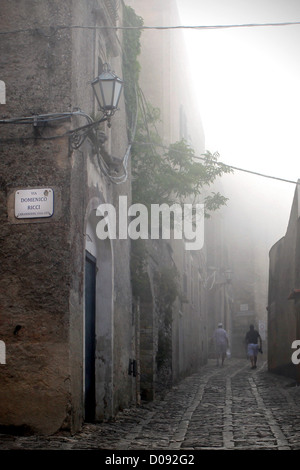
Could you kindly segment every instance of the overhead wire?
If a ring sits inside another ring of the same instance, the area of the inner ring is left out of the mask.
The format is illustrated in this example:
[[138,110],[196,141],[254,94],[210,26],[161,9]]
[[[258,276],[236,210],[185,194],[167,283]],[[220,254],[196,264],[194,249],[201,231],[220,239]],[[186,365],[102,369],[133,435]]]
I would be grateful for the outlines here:
[[[154,141],[151,138],[146,110],[147,104],[141,90],[136,91],[137,107],[141,111],[144,124],[149,141],[147,142],[134,140],[136,133],[138,117],[138,110],[136,109],[135,117],[132,129],[132,138],[129,142],[125,153],[122,159],[122,163],[124,174],[119,176],[114,176],[110,175],[108,166],[102,160],[98,147],[96,147],[97,159],[100,167],[104,174],[113,182],[117,184],[125,182],[128,177],[128,162],[131,149],[133,144],[145,146],[150,146],[153,152],[156,146],[165,150],[169,150],[169,147]],[[28,139],[49,140],[53,140],[69,136],[73,133],[90,128],[95,127],[99,121],[93,121],[90,116],[80,110],[72,112],[50,114],[46,114],[37,116],[24,116],[0,120],[0,124],[34,124],[35,120],[41,118],[41,122],[52,122],[74,116],[82,115],[88,120],[88,124],[75,128],[64,133],[46,137],[40,136],[26,136],[15,139],[7,139],[10,140],[24,140]],[[211,161],[210,163],[228,168],[229,169],[239,171],[258,176],[293,184],[299,184],[298,181],[291,180],[258,172],[259,171],[250,170],[225,163],[221,161]],[[194,155],[191,158],[198,160],[207,161],[207,157]],[[171,150],[182,154],[182,150],[173,149]],[[0,142],[6,142],[6,139],[0,139]],[[144,98],[139,101],[139,96]]]
[[[281,181],[284,182],[295,184],[299,184],[299,182],[297,181],[282,178],[265,174],[259,172],[246,169],[235,166],[219,161],[211,161],[211,163],[222,166],[226,167],[230,169],[247,173],[263,177]],[[154,146],[152,145],[157,146],[166,150],[170,150],[168,149],[170,148],[164,145],[153,142],[150,143],[148,142],[137,141],[133,143],[140,145],[148,146],[146,145]],[[204,156],[200,156],[194,155],[191,157],[198,160],[207,161],[207,158]],[[182,150],[172,149],[173,152],[177,152],[182,154]]]
[[[0,31],[0,35],[26,33],[26,32],[42,34],[46,37],[51,37],[61,30],[69,29],[108,30],[172,30],[181,29],[204,30],[233,29],[231,28],[250,28],[273,27],[295,26],[300,25],[300,21],[291,21],[287,22],[279,22],[257,23],[224,24],[210,25],[185,25],[163,26],[148,26],[144,25],[138,26],[123,26],[103,25],[99,26],[79,25],[43,25],[33,28],[24,28],[14,30]],[[47,35],[43,30],[47,29],[51,29],[51,33]]]
[[[141,26],[137,27],[115,27],[122,29],[141,29],[139,30],[148,29],[178,29],[182,28],[201,29],[215,29],[233,27],[243,27],[266,26],[276,26],[299,25],[300,22],[287,22],[283,23],[274,23],[252,24],[227,25],[205,26],[188,26],[154,27]],[[148,145],[152,148],[152,152],[154,147],[160,147],[169,150],[168,147],[153,141],[150,137],[150,133],[147,120],[146,108],[149,114],[150,113],[147,101],[145,98],[143,91],[139,88],[139,96],[141,103],[139,108],[142,113],[145,127],[149,142],[141,142],[143,141],[131,142],[141,145]],[[293,184],[298,184],[298,181],[295,181],[261,173],[256,171],[249,170],[235,166],[216,161],[211,163],[222,165],[229,169],[239,171],[258,176],[272,179]],[[204,161],[205,157],[198,156],[194,155],[193,158]],[[154,123],[155,129],[158,135],[158,131]],[[172,149],[176,152],[177,150]],[[178,151],[179,153],[182,151]]]
[[[68,29],[78,29],[101,30],[107,29],[116,30],[162,30],[185,29],[201,30],[216,29],[241,28],[289,26],[300,25],[300,21],[293,21],[291,22],[264,23],[229,24],[225,25],[186,25],[164,26],[148,26],[144,25],[138,26],[102,26],[68,25],[44,26],[33,28],[29,28],[14,30],[0,31],[0,35],[30,32],[39,33],[47,37],[52,36],[61,30]],[[127,180],[128,174],[127,166],[130,153],[133,144],[146,145],[155,146],[166,147],[151,140],[147,119],[147,114],[145,109],[148,105],[141,89],[135,83],[136,105],[136,113],[133,125],[131,130],[132,132],[131,138],[124,155],[122,159],[122,164],[124,172],[123,175],[117,176],[110,175],[107,165],[101,160],[99,150],[97,147],[97,159],[102,171],[114,183],[119,184]],[[290,180],[253,171],[216,161],[215,164],[223,165],[230,169],[280,181],[295,184],[299,183],[296,181]],[[137,142],[133,140],[137,129],[138,109],[140,109],[149,140],[149,142]],[[49,140],[61,138],[70,135],[70,133],[78,131],[85,127],[93,126],[93,122],[63,134],[49,137],[37,136],[32,137],[26,136],[16,140],[35,138],[33,139]],[[64,119],[69,116],[76,114],[88,115],[80,111],[81,112],[61,113],[51,116],[46,114],[39,117],[51,122],[55,120]],[[35,117],[23,117],[0,120],[0,124],[6,124],[10,123],[19,124],[30,124]],[[116,34],[117,41],[121,49],[123,54],[125,54],[124,47]],[[48,35],[44,33],[42,29],[50,28],[52,34]],[[194,156],[195,159],[205,160],[205,157]]]

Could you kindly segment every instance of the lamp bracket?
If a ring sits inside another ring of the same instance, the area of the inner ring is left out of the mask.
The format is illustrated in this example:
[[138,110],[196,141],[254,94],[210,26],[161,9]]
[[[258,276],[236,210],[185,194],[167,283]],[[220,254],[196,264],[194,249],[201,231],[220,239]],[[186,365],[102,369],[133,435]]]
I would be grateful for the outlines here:
[[102,122],[107,121],[107,116],[103,116],[102,118],[96,121],[88,123],[87,125],[79,127],[73,130],[69,131],[69,135],[70,149],[74,150],[78,149],[84,142],[88,137],[93,144],[97,145],[97,143],[103,144],[107,139],[106,134],[105,136],[104,132],[99,132],[97,128]]

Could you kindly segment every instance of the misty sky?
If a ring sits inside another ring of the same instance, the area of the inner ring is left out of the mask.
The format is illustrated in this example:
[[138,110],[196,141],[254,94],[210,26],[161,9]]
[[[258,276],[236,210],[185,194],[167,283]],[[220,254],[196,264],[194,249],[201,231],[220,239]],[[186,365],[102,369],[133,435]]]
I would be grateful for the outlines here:
[[[222,162],[266,174],[293,180],[300,179],[300,25],[290,26],[239,28],[220,30],[187,30],[185,34],[188,46],[191,72],[198,90],[197,96],[205,134],[206,148],[212,152],[219,151]],[[212,25],[258,23],[271,23],[300,21],[300,0],[177,0],[183,25]],[[291,184],[277,182],[272,187],[275,193],[271,197],[275,204],[280,196],[279,206],[283,206],[286,219],[292,202],[295,186]],[[271,188],[269,181],[254,176],[251,182],[252,186],[260,188],[265,184]]]

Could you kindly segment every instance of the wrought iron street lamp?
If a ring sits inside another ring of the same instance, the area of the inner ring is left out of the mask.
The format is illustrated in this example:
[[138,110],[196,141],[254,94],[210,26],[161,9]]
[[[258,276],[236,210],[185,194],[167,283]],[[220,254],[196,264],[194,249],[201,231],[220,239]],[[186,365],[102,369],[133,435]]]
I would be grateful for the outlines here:
[[[64,137],[68,137],[70,150],[77,150],[84,142],[88,137],[98,158],[100,169],[114,182],[120,183],[126,180],[127,176],[126,164],[127,164],[130,146],[128,148],[122,162],[124,173],[122,176],[110,176],[109,171],[101,161],[99,149],[108,138],[103,131],[100,131],[99,125],[106,120],[108,127],[111,127],[110,120],[118,108],[118,105],[123,87],[123,81],[105,63],[103,72],[91,82],[92,87],[99,106],[103,114],[100,118],[95,120],[88,114],[78,108],[71,112],[60,112],[0,119],[0,124],[13,124],[17,125],[24,124],[28,124],[33,126],[35,132],[32,138],[45,140],[60,139]],[[67,120],[71,120],[73,117],[84,117],[87,121],[85,125],[68,130],[63,134],[59,133],[56,135],[42,135],[43,129],[49,126],[53,127]]]
[[108,64],[104,64],[104,69],[102,73],[96,78],[92,82],[93,90],[99,106],[100,110],[104,113],[108,120],[115,112],[117,110],[123,86],[123,81],[113,72],[109,68]]
[[[105,64],[103,72],[91,82],[96,99],[103,114],[100,119],[94,120],[87,114],[79,109],[73,112],[53,113],[44,114],[32,116],[25,116],[0,120],[0,124],[32,124],[36,130],[44,127],[51,123],[52,125],[70,119],[74,116],[82,116],[86,118],[88,124],[67,131],[65,135],[68,135],[70,140],[70,147],[77,150],[88,136],[94,143],[100,140],[101,144],[106,138],[102,132],[98,135],[97,130],[100,123],[107,121],[110,128],[110,120],[117,109],[123,87],[123,82],[110,68],[108,64]],[[64,135],[53,136],[48,138],[52,139],[56,137],[60,138]]]
[[[98,121],[90,122],[85,126],[74,131],[71,136],[71,148],[78,148],[83,142],[87,136],[94,136],[94,140],[98,141],[99,137],[97,134],[97,126],[104,121],[107,121],[109,127],[111,126],[110,119],[118,108],[118,105],[123,87],[123,81],[113,72],[111,70],[108,64],[104,64],[102,73],[91,82],[95,96],[101,111],[103,112],[103,116]],[[105,137],[102,132],[100,139],[103,144],[103,138],[105,141]],[[90,133],[91,130],[94,130],[93,134]]]

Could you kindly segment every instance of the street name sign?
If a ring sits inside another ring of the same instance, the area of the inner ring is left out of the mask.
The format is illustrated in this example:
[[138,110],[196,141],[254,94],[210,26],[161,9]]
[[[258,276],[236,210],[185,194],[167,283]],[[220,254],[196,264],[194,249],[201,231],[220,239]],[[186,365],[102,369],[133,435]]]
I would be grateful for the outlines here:
[[19,219],[26,218],[35,218],[52,217],[54,210],[54,194],[52,188],[38,188],[40,189],[35,189],[17,190],[15,194],[15,217]]

